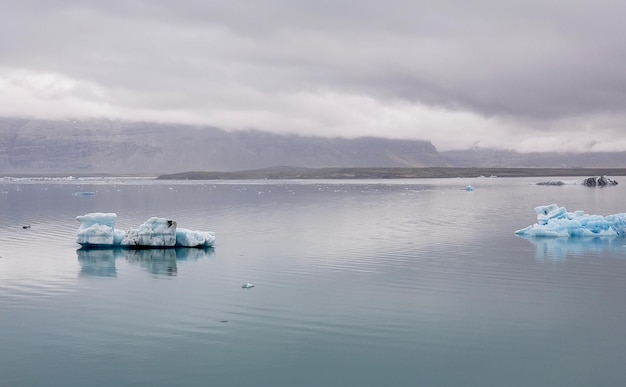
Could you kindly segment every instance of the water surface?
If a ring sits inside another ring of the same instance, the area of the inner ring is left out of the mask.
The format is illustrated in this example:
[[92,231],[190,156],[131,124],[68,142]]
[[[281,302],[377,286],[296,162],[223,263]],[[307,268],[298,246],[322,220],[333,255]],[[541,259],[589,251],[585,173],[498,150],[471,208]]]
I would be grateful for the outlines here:
[[[512,232],[535,222],[534,206],[553,203],[589,213],[605,215],[626,211],[624,185],[599,189],[576,186],[536,186],[534,179],[437,179],[413,180],[180,182],[122,178],[74,180],[1,180],[0,193],[0,386],[108,386],[112,385],[261,386],[555,386],[624,385],[623,363],[626,359],[626,307],[626,242],[621,238],[581,240],[525,240]],[[132,251],[119,249],[83,251],[76,243],[77,216],[90,212],[117,212],[117,228],[128,229],[153,216],[172,217],[180,227],[216,232],[216,248]],[[251,289],[240,288],[246,281],[257,285]],[[476,188],[470,193],[462,189],[469,183]],[[95,195],[72,195],[76,192],[91,192]]]

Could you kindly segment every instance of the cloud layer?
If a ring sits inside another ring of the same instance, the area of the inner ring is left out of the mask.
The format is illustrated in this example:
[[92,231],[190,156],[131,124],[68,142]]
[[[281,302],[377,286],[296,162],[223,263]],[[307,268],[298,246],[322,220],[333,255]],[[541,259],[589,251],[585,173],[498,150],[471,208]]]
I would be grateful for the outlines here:
[[621,20],[626,11],[626,3],[614,1],[576,2],[569,4],[553,1],[472,2],[403,0],[388,2],[341,1],[261,0],[251,2],[183,1],[22,1],[4,5],[0,18],[0,114],[48,118],[97,117],[212,125],[226,129],[258,129],[281,133],[350,137],[374,136],[431,140],[440,151],[478,146],[531,151],[595,151],[626,150],[626,74],[622,67],[626,60],[626,24]]

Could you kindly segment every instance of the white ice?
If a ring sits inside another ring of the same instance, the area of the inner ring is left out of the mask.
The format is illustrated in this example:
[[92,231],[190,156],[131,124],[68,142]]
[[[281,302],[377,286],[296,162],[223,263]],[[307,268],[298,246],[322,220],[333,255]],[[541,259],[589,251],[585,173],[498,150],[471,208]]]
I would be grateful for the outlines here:
[[537,223],[516,231],[517,235],[532,237],[590,237],[605,236],[610,237],[626,235],[626,213],[622,213],[606,216],[585,214],[584,211],[567,212],[566,209],[555,204],[540,206],[534,208],[537,215]]
[[77,243],[84,246],[95,245],[112,245],[115,243],[116,235],[114,227],[118,216],[114,213],[91,213],[81,216],[77,216],[77,219],[80,223],[77,235]]
[[119,230],[114,228],[118,216],[114,213],[90,213],[76,218],[80,223],[77,239],[77,243],[87,247],[92,246],[106,247],[104,246],[139,247],[208,247],[213,246],[215,239],[215,233],[208,231],[194,231],[182,228],[177,229],[177,225],[175,221],[165,218],[152,217],[137,228],[132,228],[127,231]]
[[176,245],[183,247],[206,247],[213,246],[215,239],[215,233],[206,231],[191,230],[183,228],[178,228],[176,231]]
[[121,246],[136,246],[159,247],[174,247],[176,244],[176,221],[164,218],[152,217],[138,227],[137,229],[129,229],[121,242]]

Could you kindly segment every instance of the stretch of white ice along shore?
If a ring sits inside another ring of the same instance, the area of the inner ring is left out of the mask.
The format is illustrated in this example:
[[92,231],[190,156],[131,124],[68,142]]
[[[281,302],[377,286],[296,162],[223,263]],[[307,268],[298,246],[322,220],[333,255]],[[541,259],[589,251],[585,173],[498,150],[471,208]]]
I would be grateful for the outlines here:
[[206,247],[213,246],[215,239],[215,232],[201,231],[178,228],[175,221],[165,218],[152,217],[135,229],[133,228],[126,231],[115,229],[115,223],[118,216],[114,213],[88,213],[88,214],[76,217],[80,224],[77,234],[77,243],[85,247],[112,247],[116,246],[125,247]]
[[569,237],[626,236],[626,213],[622,213],[606,216],[585,214],[584,211],[567,212],[564,207],[560,207],[555,204],[540,206],[534,208],[537,215],[537,223],[516,231],[515,234],[523,236],[534,237]]

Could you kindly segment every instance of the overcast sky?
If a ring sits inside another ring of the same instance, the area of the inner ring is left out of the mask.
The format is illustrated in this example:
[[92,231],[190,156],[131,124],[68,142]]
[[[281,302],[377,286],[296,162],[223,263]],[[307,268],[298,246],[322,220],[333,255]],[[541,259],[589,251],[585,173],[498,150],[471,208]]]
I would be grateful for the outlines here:
[[523,151],[595,151],[626,150],[626,1],[474,0],[400,1],[340,0],[251,0],[247,1],[173,0],[0,0],[0,115],[51,118],[83,118],[90,117],[209,125],[227,129],[258,129],[281,133],[345,137],[368,136],[430,140],[440,150],[475,147],[493,147]]

